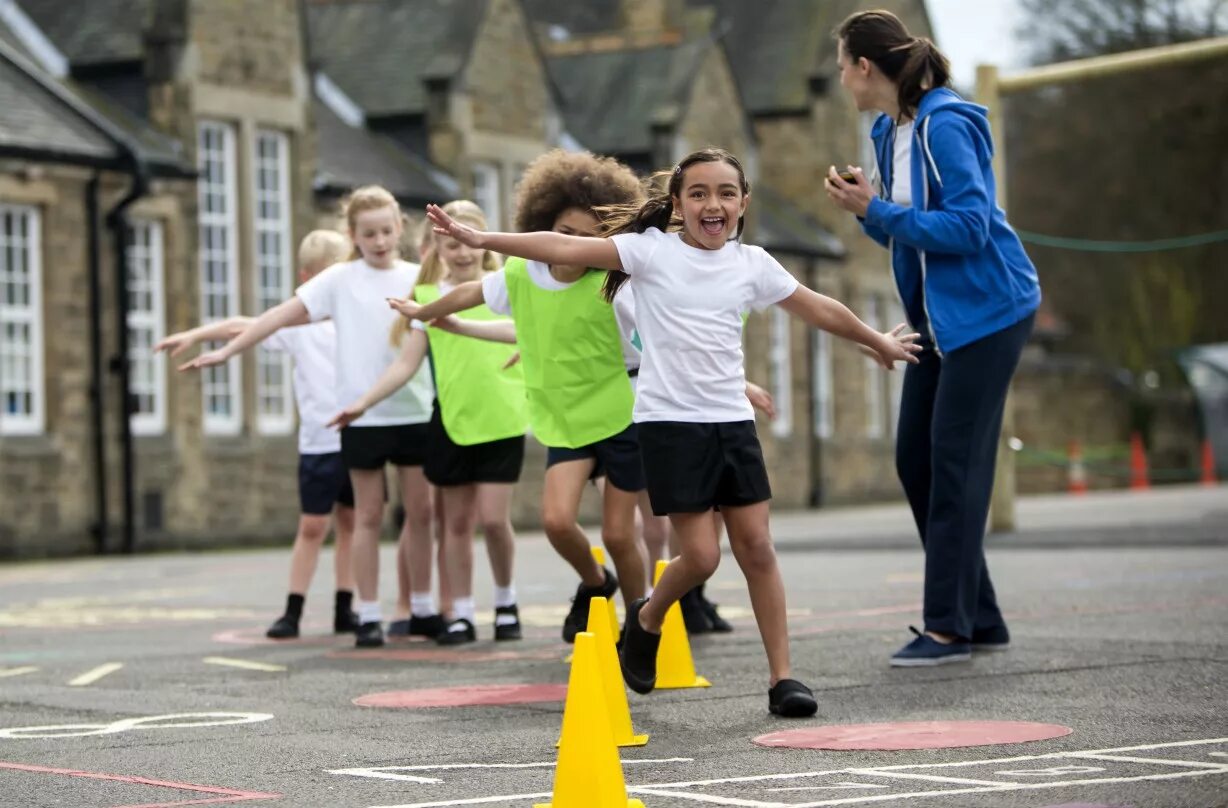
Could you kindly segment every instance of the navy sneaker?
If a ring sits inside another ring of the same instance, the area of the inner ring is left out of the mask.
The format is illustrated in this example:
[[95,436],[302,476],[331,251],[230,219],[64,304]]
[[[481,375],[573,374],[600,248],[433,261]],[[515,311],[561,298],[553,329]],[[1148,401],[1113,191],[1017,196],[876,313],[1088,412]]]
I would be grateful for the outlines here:
[[935,666],[944,664],[969,661],[971,657],[971,647],[969,641],[957,640],[948,644],[941,643],[910,626],[910,629],[917,637],[904,646],[891,657],[890,665],[896,667],[908,667]]
[[444,631],[435,637],[436,644],[448,646],[470,643],[476,641],[476,632],[474,624],[466,618],[458,618],[449,623]]
[[999,652],[1007,650],[1010,646],[1010,633],[1005,625],[990,628],[973,630],[971,640],[971,648],[973,652]]
[[657,654],[661,638],[660,633],[654,634],[647,631],[639,623],[639,613],[648,598],[640,598],[632,603],[628,609],[623,634],[623,642],[619,652],[620,667],[625,681],[630,688],[640,694],[650,693],[655,687]]
[[806,717],[813,716],[817,711],[817,703],[811,690],[801,682],[793,679],[782,679],[769,689],[769,711],[773,714],[785,717]]
[[570,609],[563,624],[562,635],[565,642],[574,643],[575,634],[587,630],[588,617],[591,598],[600,596],[609,599],[618,591],[618,580],[610,570],[603,567],[605,581],[602,585],[595,587],[588,587],[581,583],[578,587]]

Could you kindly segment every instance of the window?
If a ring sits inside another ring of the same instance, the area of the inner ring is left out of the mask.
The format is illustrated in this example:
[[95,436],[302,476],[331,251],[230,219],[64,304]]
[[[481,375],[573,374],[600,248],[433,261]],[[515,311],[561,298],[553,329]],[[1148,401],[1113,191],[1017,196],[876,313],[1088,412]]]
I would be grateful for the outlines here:
[[[261,312],[284,301],[290,296],[293,269],[291,247],[288,138],[280,131],[258,130],[255,137],[253,167],[254,184],[253,203],[256,249],[255,298],[257,310]],[[256,414],[258,431],[267,434],[286,434],[293,429],[293,412],[290,359],[285,353],[256,348]]]
[[813,417],[813,430],[816,437],[823,439],[831,438],[834,433],[834,406],[832,348],[831,335],[827,332],[816,328],[812,333],[812,343],[814,367],[812,375]]
[[39,214],[35,207],[0,205],[0,434],[41,434],[45,427],[45,410],[41,297],[41,267]]
[[[881,438],[884,433],[883,423],[884,415],[884,375],[888,373],[873,359],[866,357],[864,361],[865,369],[866,435],[870,438]],[[866,297],[862,318],[875,332],[884,330],[881,313],[883,304],[881,296],[874,294]]]
[[133,409],[130,419],[132,432],[137,435],[162,434],[166,430],[165,380],[165,354],[153,354],[152,347],[165,336],[163,279],[164,271],[163,233],[161,222],[133,219],[128,229],[128,356],[130,367],[130,393]]
[[778,437],[788,437],[792,431],[792,396],[790,315],[779,306],[773,306],[770,310],[771,317],[770,330],[769,360],[771,393],[775,402],[777,416],[771,427],[772,433]]
[[[232,126],[217,122],[200,122],[198,130],[198,183],[200,238],[201,315],[203,321],[210,322],[228,318],[238,313],[238,254],[237,249],[235,132]],[[226,364],[204,370],[202,374],[203,426],[207,434],[238,434],[242,423],[240,361],[237,357]],[[206,351],[218,347],[217,343],[205,346]]]
[[484,211],[489,226],[493,229],[502,228],[502,196],[499,165],[491,162],[474,162],[472,169],[473,201]]

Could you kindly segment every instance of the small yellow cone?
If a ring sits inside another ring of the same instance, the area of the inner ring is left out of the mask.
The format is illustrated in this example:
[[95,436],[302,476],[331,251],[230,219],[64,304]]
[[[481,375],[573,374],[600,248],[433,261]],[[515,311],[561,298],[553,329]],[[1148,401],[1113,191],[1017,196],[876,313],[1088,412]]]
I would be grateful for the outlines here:
[[580,632],[575,639],[575,649],[563,719],[560,749],[557,761],[551,803],[536,804],[534,808],[644,808],[642,801],[627,798],[622,766],[611,729],[598,660],[597,638],[590,632]]
[[645,745],[650,737],[646,734],[636,735],[633,728],[626,691],[618,659],[615,640],[608,632],[608,628],[600,611],[604,598],[594,598],[587,628],[596,637],[597,657],[613,737],[618,747],[636,747]]
[[[615,599],[612,597],[606,601],[606,608],[608,609],[609,619],[614,638],[617,638],[620,632],[620,626],[616,610]],[[591,547],[590,551],[594,559],[603,568],[606,562],[606,557],[603,549],[599,547]],[[591,632],[591,621],[588,628]]]
[[[681,610],[680,604],[676,602],[668,609],[662,628],[662,634],[657,657],[657,668],[656,689],[680,689],[710,687],[711,683],[702,676],[697,675]],[[658,582],[669,562],[662,560],[657,562],[654,578],[654,587]]]

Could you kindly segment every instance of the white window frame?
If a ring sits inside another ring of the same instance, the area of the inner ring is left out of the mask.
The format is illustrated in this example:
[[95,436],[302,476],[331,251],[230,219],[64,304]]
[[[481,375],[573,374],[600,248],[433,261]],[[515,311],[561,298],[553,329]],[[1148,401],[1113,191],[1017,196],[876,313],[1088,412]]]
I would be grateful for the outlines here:
[[[884,410],[885,384],[884,376],[888,373],[874,360],[867,357],[864,359],[865,377],[866,437],[872,439],[880,439],[885,435],[884,424],[885,414]],[[868,325],[876,331],[883,331],[882,318],[882,297],[877,294],[866,295],[862,319]]]
[[771,390],[777,414],[771,425],[772,434],[779,438],[790,437],[793,428],[792,397],[792,384],[791,317],[781,306],[772,306],[770,310],[770,328],[769,363]]
[[[198,124],[198,186],[200,241],[199,251],[201,295],[201,318],[203,322],[212,322],[237,315],[240,309],[238,271],[239,267],[237,207],[237,171],[236,128],[233,124],[211,120],[201,120]],[[214,435],[238,435],[242,427],[242,393],[241,360],[236,357],[225,364],[202,370],[202,420],[204,433]],[[208,133],[220,139],[222,170],[220,188],[209,176],[205,165],[206,157],[219,154],[206,149],[205,140]],[[225,233],[226,249],[220,252],[209,248],[208,232]],[[215,190],[221,195],[224,211],[209,211],[205,199]],[[211,282],[209,275],[210,262],[220,260],[224,269],[221,283]],[[210,412],[210,401],[216,397],[228,401],[229,412]],[[210,301],[222,304],[215,307],[210,306]]]
[[822,439],[831,439],[834,435],[834,370],[832,358],[832,341],[830,333],[820,329],[814,329],[811,335],[814,366],[812,370],[813,430],[815,437]]
[[[128,358],[130,366],[130,394],[149,396],[152,404],[149,411],[133,412],[130,417],[131,433],[140,436],[160,435],[166,432],[166,361],[164,353],[154,354],[152,349],[165,335],[164,273],[165,269],[163,226],[160,220],[133,218],[129,223],[127,256],[129,305],[127,316],[128,335]],[[148,299],[148,305],[138,305],[142,298]]]
[[[255,266],[252,280],[257,311],[262,312],[288,299],[291,295],[293,268],[290,208],[292,204],[289,181],[289,139],[283,132],[269,129],[256,129],[252,145],[252,208]],[[256,368],[255,401],[257,432],[270,435],[287,435],[294,429],[294,411],[290,358],[286,353],[258,347],[255,353]],[[276,205],[277,216],[265,216],[262,207],[266,201]],[[265,252],[265,237],[278,241],[272,253]],[[271,147],[272,157],[262,154],[262,146]],[[274,187],[265,187],[265,179],[270,173]]]
[[471,175],[473,191],[473,200],[483,211],[489,224],[492,229],[503,227],[503,188],[501,167],[496,161],[474,161],[471,167]]
[[[42,435],[46,428],[44,346],[43,339],[41,225],[40,210],[33,206],[0,204],[0,435]],[[28,287],[24,303],[10,304],[7,300],[7,285],[19,281],[13,270],[8,256],[24,251],[25,265],[24,284]],[[29,408],[22,412],[9,412],[9,395],[29,394]],[[10,344],[6,336],[9,327],[23,327],[29,339],[24,346]],[[28,363],[26,377],[13,384],[9,377],[13,375],[14,365],[19,362]],[[24,233],[7,233],[9,220],[15,223],[24,222]]]

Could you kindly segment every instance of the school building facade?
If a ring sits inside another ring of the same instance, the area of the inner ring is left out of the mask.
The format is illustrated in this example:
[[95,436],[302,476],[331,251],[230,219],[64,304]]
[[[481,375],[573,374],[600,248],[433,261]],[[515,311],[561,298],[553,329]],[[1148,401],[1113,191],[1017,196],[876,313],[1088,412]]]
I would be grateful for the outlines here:
[[[163,336],[205,320],[259,312],[293,293],[296,243],[312,227],[337,225],[337,203],[352,187],[375,182],[390,188],[412,216],[427,202],[466,196],[478,201],[498,226],[510,225],[517,176],[534,157],[555,146],[613,154],[646,174],[705,144],[724,146],[746,159],[754,188],[747,239],[768,249],[803,282],[849,303],[864,318],[883,327],[900,318],[885,252],[861,237],[852,220],[826,203],[820,180],[828,165],[863,160],[868,121],[854,111],[838,86],[831,27],[858,6],[892,7],[920,33],[930,30],[923,2],[701,0],[28,0],[0,1],[0,558],[288,539],[297,515],[295,416],[285,357],[259,350],[203,375],[175,373],[175,362],[148,350]],[[781,415],[759,425],[779,507],[898,497],[891,456],[899,375],[876,370],[858,352],[774,310],[750,316],[746,331],[748,377],[772,391]],[[518,525],[536,524],[543,452],[530,450],[515,506]]]

